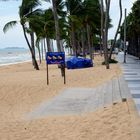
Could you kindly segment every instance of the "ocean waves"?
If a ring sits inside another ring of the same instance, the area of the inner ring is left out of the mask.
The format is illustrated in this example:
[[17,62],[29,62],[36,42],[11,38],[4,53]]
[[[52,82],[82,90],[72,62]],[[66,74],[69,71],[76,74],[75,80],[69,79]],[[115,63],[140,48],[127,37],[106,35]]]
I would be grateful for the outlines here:
[[5,65],[7,65],[19,63],[29,61],[31,61],[31,57],[30,52],[26,49],[1,49],[0,52],[0,66]]

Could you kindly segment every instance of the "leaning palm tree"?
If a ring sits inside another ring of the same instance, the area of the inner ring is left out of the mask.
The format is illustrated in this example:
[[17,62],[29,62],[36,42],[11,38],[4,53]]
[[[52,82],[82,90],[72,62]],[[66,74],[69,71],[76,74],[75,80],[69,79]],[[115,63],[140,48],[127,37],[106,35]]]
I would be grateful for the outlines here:
[[[23,0],[21,5],[20,8],[19,12],[20,18],[21,19],[20,22],[21,23],[25,38],[31,53],[33,64],[35,69],[38,70],[39,70],[39,67],[36,60],[35,53],[34,35],[34,33],[32,29],[32,23],[30,19],[34,13],[35,14],[36,12],[39,13],[37,12],[41,10],[35,8],[39,5],[40,5],[40,4],[39,0],[33,0],[27,1],[29,0]],[[30,43],[26,34],[27,30],[29,32],[31,39],[31,43]],[[29,27],[28,27],[26,23],[28,23]]]
[[[35,55],[34,43],[32,42],[34,41],[33,38],[33,33],[29,27],[27,26],[27,22],[28,22],[30,26],[31,22],[29,22],[30,20],[30,16],[34,13],[38,12],[37,8],[36,10],[35,8],[40,4],[38,0],[33,0],[27,1],[29,0],[23,0],[21,6],[19,7],[19,11],[20,21],[15,21],[11,21],[6,24],[3,29],[4,32],[8,31],[8,29],[13,27],[19,22],[20,22],[21,25],[23,30],[24,36],[30,51],[32,57],[32,61],[35,69],[38,70],[39,70],[39,68]],[[30,42],[27,36],[27,32],[29,32],[30,30],[31,40],[32,44],[30,44]]]
[[122,0],[119,0],[119,4],[120,12],[120,17],[118,25],[114,39],[113,44],[110,50],[109,60],[111,60],[113,50],[115,47],[116,42],[118,34],[120,29],[122,18]]
[[106,0],[105,4],[106,2],[105,6],[106,5],[105,19],[104,24],[104,46],[105,50],[104,54],[105,52],[104,56],[105,54],[105,59],[106,69],[109,69],[110,68],[109,63],[108,50],[108,43],[107,45],[108,37],[108,33],[109,25],[108,27],[109,23],[108,25],[109,19],[109,15],[110,5],[110,1],[112,0]]

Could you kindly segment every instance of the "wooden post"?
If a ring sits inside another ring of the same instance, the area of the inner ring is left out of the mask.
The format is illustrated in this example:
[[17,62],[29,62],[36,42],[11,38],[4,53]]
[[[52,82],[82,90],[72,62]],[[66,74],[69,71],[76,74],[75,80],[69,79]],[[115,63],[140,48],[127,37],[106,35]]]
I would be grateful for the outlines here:
[[64,84],[66,84],[66,79],[65,68],[65,63],[64,65]]
[[47,78],[47,85],[49,85],[49,79],[48,68],[48,64],[46,62],[46,66]]
[[[64,76],[64,84],[66,84],[66,80],[65,67],[65,53],[59,52],[46,52],[49,54],[46,54],[46,71],[47,85],[49,85],[49,74],[48,65],[51,64],[59,64],[61,67],[60,66],[61,70],[61,74],[63,78]],[[58,58],[57,60],[56,58],[57,56]],[[54,56],[55,58],[52,57]]]

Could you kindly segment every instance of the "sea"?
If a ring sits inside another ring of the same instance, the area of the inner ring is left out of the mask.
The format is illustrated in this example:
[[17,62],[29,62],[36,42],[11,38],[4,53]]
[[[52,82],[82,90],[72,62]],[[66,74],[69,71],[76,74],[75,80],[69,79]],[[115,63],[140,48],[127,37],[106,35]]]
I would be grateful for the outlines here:
[[7,48],[0,49],[0,66],[15,64],[20,63],[31,61],[31,56],[29,50],[25,48],[11,47]]
[[[28,62],[32,61],[31,56],[29,49],[17,47],[7,47],[9,48],[5,48],[1,49],[0,47],[0,66],[10,65],[19,63]],[[65,49],[65,53],[67,59],[68,57],[68,49]],[[36,56],[37,60],[39,59],[38,52],[36,49],[35,53],[36,51]],[[55,49],[56,51],[56,46]]]

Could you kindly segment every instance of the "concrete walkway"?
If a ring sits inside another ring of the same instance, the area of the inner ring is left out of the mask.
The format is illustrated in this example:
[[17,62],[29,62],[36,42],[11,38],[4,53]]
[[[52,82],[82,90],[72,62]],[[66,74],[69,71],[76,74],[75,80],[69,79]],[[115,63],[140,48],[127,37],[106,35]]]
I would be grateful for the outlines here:
[[133,56],[129,55],[126,56],[126,64],[123,63],[124,58],[124,54],[122,53],[120,53],[117,58],[120,63],[123,70],[123,72],[124,76],[129,88],[133,98],[136,105],[137,110],[138,110],[140,116],[140,60],[137,58]]
[[118,102],[120,102],[125,98],[130,98],[131,96],[129,93],[129,91],[126,83],[122,75],[121,77],[114,79],[96,88],[69,88],[63,91],[64,92],[60,94],[47,102],[44,102],[41,104],[34,110],[25,117],[28,119],[34,119],[41,118],[52,115],[66,115],[81,114],[89,112],[92,112],[100,108],[106,107],[110,105],[115,104]]

